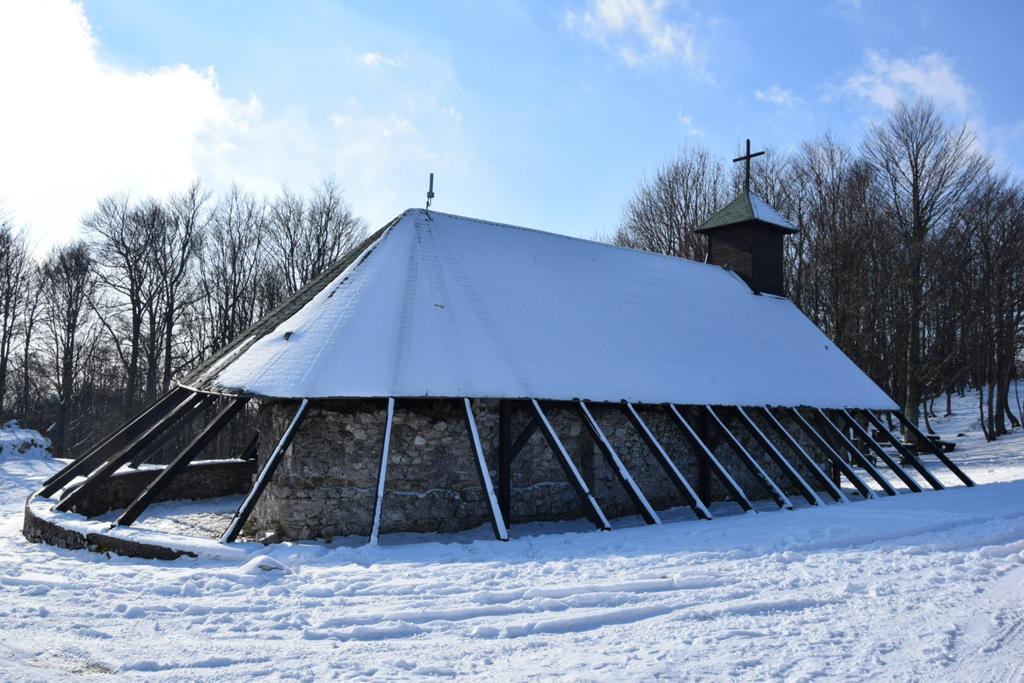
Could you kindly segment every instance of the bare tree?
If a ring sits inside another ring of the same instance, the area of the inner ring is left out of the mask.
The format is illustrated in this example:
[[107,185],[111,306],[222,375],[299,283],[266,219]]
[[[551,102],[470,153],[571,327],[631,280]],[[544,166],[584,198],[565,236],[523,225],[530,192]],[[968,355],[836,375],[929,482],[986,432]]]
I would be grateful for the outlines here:
[[152,308],[155,292],[151,253],[155,236],[149,228],[146,209],[132,207],[126,195],[112,195],[101,200],[95,210],[84,218],[83,225],[96,254],[98,277],[106,295],[98,301],[97,311],[114,344],[114,348],[127,376],[122,404],[128,411],[134,405],[139,393],[141,364],[143,352],[143,330],[147,313]]
[[908,342],[906,352],[903,406],[910,419],[916,420],[923,397],[927,372],[922,351],[924,304],[930,293],[925,286],[927,279],[925,269],[930,239],[945,230],[950,216],[970,193],[989,166],[988,160],[976,151],[973,137],[964,125],[956,129],[946,124],[932,103],[925,99],[912,104],[899,103],[885,124],[873,126],[863,147],[864,156],[878,171],[883,179],[890,211],[906,249],[907,264],[904,283],[907,293]]
[[955,319],[969,321],[966,362],[973,366],[979,391],[979,411],[983,430],[990,441],[1007,432],[1006,420],[1019,427],[1019,419],[1012,411],[1009,398],[1010,386],[1016,370],[1015,361],[1020,348],[1020,337],[1024,324],[1024,244],[1020,237],[1024,229],[1024,194],[1019,186],[1014,186],[1005,175],[989,174],[958,213],[958,224],[969,261],[971,289],[965,293],[963,310],[956,311]]
[[258,313],[258,291],[265,267],[264,248],[267,226],[265,203],[234,186],[212,211],[202,262],[201,301],[209,330],[210,351],[225,345],[254,322]]
[[366,232],[365,222],[355,216],[334,179],[326,179],[313,189],[309,201],[285,188],[269,207],[267,248],[270,265],[276,272],[268,278],[268,286],[280,286],[279,296],[268,302],[272,307],[279,299],[290,295],[365,238]]
[[20,412],[26,419],[30,414],[33,390],[37,388],[37,383],[33,381],[33,375],[38,366],[33,349],[34,336],[42,313],[43,296],[46,286],[46,279],[42,267],[33,264],[26,276],[27,287],[21,310],[21,389]]
[[53,250],[42,268],[45,284],[44,302],[46,327],[53,365],[53,380],[59,403],[59,413],[56,425],[57,454],[62,456],[69,444],[69,429],[76,376],[81,369],[81,359],[88,346],[82,342],[88,332],[85,325],[97,284],[97,279],[88,245],[82,241]]
[[658,170],[653,178],[642,182],[625,208],[621,223],[611,240],[618,245],[702,261],[706,254],[705,238],[692,232],[724,203],[726,186],[723,165],[705,149],[692,148],[683,151],[678,157]]
[[8,378],[12,353],[17,335],[21,332],[22,311],[28,291],[30,270],[32,265],[24,233],[15,230],[8,221],[0,219],[0,413],[3,413],[8,387]]
[[140,259],[138,271],[144,275],[139,293],[142,313],[141,353],[144,364],[144,383],[143,390],[146,403],[155,400],[160,366],[163,335],[163,317],[160,313],[164,307],[164,283],[160,272],[168,270],[168,265],[162,260],[172,255],[161,252],[170,229],[171,218],[161,202],[151,198],[136,204],[129,212],[129,222],[131,233],[141,244],[136,256]]
[[166,392],[169,388],[175,370],[174,363],[175,334],[190,297],[189,288],[191,271],[199,254],[208,219],[205,208],[209,195],[197,180],[185,191],[170,198],[167,209],[168,217],[154,247],[155,269],[162,299],[163,363],[162,389]]

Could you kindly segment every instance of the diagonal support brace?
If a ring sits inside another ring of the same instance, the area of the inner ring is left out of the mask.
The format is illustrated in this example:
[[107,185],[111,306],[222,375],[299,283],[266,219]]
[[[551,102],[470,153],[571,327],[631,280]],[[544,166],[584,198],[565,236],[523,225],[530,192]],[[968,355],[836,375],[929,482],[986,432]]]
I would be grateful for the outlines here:
[[271,479],[281,459],[289,447],[308,410],[309,404],[309,399],[303,399],[296,413],[281,439],[259,473],[253,488],[236,512],[231,522],[220,539],[222,543],[231,543],[236,539],[252,512],[255,506]]
[[671,459],[661,444],[656,438],[633,405],[628,402],[623,402],[622,408],[627,417],[642,439],[666,473],[670,480],[680,492],[697,517],[701,519],[710,520],[712,515],[686,478]]
[[584,425],[595,441],[602,453],[639,513],[647,524],[661,524],[660,518],[643,493],[599,425],[588,407],[584,401],[578,401],[577,406]]

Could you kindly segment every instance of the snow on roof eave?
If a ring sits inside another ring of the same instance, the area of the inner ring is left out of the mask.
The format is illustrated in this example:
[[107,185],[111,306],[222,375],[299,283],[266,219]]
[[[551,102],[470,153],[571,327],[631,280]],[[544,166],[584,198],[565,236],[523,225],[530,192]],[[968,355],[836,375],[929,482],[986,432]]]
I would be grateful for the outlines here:
[[573,402],[585,401],[589,404],[620,405],[627,402],[639,406],[666,406],[670,404],[685,406],[707,405],[726,408],[739,407],[751,409],[765,407],[775,409],[867,410],[900,410],[900,406],[886,395],[887,400],[871,404],[805,403],[796,404],[715,402],[686,400],[669,400],[653,401],[624,398],[611,400],[586,398],[570,396],[474,395],[400,395],[393,396],[371,395],[349,395],[297,396],[270,395],[237,388],[216,386],[202,387],[181,383],[181,387],[198,393],[233,398],[247,398],[256,400],[299,401],[306,399],[313,401],[357,400],[377,400],[384,401],[390,398],[397,400],[443,400],[460,401],[465,398],[476,400],[491,400]]

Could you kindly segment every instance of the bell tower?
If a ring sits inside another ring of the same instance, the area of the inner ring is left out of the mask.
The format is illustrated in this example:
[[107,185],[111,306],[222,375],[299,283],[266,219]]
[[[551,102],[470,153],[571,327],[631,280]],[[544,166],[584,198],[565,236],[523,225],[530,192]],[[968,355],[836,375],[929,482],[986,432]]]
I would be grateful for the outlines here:
[[785,296],[783,257],[783,240],[785,235],[799,232],[797,228],[764,200],[750,190],[750,160],[765,152],[750,153],[750,140],[746,140],[746,155],[733,160],[745,162],[745,176],[744,191],[730,203],[695,230],[708,236],[708,262],[735,270],[755,292]]

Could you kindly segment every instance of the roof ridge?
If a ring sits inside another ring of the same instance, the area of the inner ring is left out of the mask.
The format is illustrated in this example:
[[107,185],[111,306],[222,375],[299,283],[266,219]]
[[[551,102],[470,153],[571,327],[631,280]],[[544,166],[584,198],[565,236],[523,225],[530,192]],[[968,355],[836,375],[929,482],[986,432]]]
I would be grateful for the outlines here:
[[711,264],[680,256],[669,255],[638,248],[604,242],[600,240],[574,236],[513,224],[474,218],[469,216],[416,208],[411,208],[402,213],[399,218],[403,217],[410,212],[417,211],[450,218],[517,230],[591,244],[609,249],[630,252],[670,260],[674,263],[681,262],[698,266],[721,270],[721,266]]

